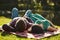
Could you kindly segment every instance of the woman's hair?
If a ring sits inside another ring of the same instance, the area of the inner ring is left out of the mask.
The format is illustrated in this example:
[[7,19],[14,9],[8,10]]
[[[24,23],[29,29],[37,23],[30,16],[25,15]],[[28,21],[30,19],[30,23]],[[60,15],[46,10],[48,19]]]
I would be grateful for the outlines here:
[[41,34],[44,34],[44,30],[40,27],[36,25],[33,25],[31,29],[31,33],[39,34],[43,33]]
[[23,32],[26,28],[26,21],[25,23],[24,19],[18,19],[15,26],[16,27],[16,31]]

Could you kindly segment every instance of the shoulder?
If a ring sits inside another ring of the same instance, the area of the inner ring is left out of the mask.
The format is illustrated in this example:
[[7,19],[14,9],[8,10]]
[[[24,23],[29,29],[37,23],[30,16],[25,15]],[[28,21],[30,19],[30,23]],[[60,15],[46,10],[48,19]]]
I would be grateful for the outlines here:
[[15,20],[20,18],[22,17],[16,17],[12,20]]

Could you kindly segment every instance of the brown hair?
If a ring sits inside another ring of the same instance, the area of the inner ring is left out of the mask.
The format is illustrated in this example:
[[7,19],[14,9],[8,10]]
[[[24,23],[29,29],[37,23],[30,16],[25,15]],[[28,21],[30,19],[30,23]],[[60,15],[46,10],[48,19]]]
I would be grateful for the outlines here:
[[16,30],[20,32],[23,32],[24,31],[26,27],[26,23],[25,23],[24,19],[18,19],[15,26],[16,26]]
[[44,30],[40,27],[37,25],[33,25],[31,29],[31,33],[40,34],[44,34]]

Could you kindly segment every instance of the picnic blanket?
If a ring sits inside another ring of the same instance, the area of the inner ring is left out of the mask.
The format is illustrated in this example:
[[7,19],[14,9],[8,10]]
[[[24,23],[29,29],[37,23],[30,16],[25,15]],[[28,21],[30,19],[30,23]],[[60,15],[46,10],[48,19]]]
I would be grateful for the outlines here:
[[43,34],[36,34],[30,33],[20,32],[22,33],[18,32],[11,32],[12,34],[17,35],[23,37],[30,38],[39,39],[47,37],[58,34],[60,33],[60,28],[59,30],[52,32],[46,32]]
[[[57,29],[59,30],[52,32],[48,32],[50,31],[43,33],[45,34],[36,34],[24,32],[9,32],[12,34],[17,35],[21,37],[30,38],[39,39],[47,37],[58,34],[60,34],[60,29]],[[3,30],[1,28],[0,26],[0,30]]]

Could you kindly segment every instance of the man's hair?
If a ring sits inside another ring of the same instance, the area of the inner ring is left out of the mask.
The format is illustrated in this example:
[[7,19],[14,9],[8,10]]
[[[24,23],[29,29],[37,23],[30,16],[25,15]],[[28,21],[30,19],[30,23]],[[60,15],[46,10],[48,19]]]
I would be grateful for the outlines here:
[[16,26],[16,31],[23,32],[25,30],[26,24],[24,20],[22,19],[18,19],[15,26]]
[[44,30],[40,27],[36,25],[33,25],[31,31],[33,33],[37,34],[41,34],[42,33],[43,35],[44,31]]

